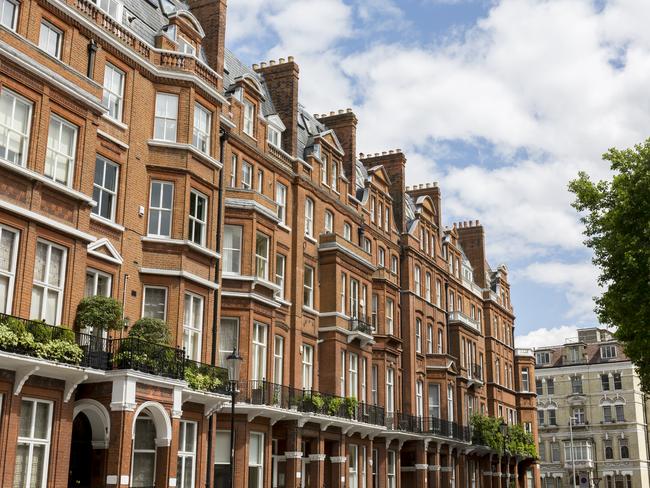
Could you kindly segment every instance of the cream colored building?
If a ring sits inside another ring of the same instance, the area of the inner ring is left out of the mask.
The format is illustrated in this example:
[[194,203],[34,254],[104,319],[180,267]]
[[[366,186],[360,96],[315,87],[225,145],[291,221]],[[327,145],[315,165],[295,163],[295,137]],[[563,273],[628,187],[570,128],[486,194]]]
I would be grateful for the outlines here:
[[536,386],[538,397],[539,446],[542,483],[543,488],[571,487],[574,469],[571,453],[572,437],[575,456],[575,472],[576,486],[583,488],[650,488],[647,420],[649,411],[647,398],[640,390],[640,382],[629,359],[624,354],[622,348],[605,328],[579,329],[577,338],[566,339],[562,345],[537,348],[535,352],[536,360]]

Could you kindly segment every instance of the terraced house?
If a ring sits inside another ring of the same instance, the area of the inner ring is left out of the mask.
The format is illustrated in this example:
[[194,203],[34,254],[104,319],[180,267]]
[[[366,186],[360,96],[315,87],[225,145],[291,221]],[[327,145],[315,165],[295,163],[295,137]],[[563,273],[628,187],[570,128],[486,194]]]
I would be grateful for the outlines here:
[[[390,488],[536,486],[535,459],[482,442],[470,426],[473,414],[503,418],[504,431],[513,436],[518,425],[537,437],[534,356],[515,347],[507,268],[488,266],[483,227],[477,222],[443,225],[441,192],[436,184],[405,187],[406,155],[399,150],[357,156],[355,114],[349,109],[313,116],[298,102],[299,67],[291,57],[247,67],[225,48],[226,0],[0,0],[0,485],[18,487],[298,487]],[[122,328],[80,327],[77,306],[93,296],[104,296],[123,309]],[[166,324],[165,341],[134,334],[142,320]],[[234,350],[243,358],[239,380],[230,384],[225,366]],[[231,452],[231,421],[235,434]]]

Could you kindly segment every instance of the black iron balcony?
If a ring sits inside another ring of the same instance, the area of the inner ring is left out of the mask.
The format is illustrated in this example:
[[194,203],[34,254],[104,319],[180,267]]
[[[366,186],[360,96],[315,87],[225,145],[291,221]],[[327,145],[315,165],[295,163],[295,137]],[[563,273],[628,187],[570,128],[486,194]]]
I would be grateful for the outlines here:
[[185,361],[184,378],[187,382],[189,387],[195,390],[205,391],[213,393],[229,394],[230,393],[227,369],[186,359]]
[[349,319],[350,330],[358,332],[369,335],[372,335],[374,331],[374,327],[367,317],[363,316],[353,317]]
[[376,425],[384,425],[384,411],[383,407],[362,403],[351,397],[346,398],[316,391],[299,389],[262,380],[255,381],[243,381],[238,384],[239,391],[237,400],[249,404],[270,406],[307,413],[324,415]]
[[129,369],[174,379],[185,379],[185,353],[182,349],[154,343],[133,337],[111,339],[112,361],[112,369]]
[[386,427],[390,430],[432,435],[451,438],[463,442],[470,442],[471,438],[470,428],[451,421],[446,420],[435,417],[427,417],[415,416],[398,412],[386,414]]

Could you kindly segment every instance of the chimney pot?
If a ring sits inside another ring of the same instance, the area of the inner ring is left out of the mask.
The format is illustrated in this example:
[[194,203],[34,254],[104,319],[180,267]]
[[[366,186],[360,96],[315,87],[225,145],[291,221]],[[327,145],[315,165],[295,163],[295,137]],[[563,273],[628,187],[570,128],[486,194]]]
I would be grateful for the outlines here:
[[346,111],[348,113],[352,113],[352,108],[347,108]]
[[394,152],[394,150],[389,150],[388,152],[389,154],[393,154]]
[[288,62],[294,62],[294,56],[288,56]]
[[274,66],[276,63],[276,61],[274,60],[270,60],[269,63],[270,66]]
[[264,68],[268,65],[267,64],[266,62],[261,62],[260,66],[262,67],[260,68]]
[[476,225],[479,226],[480,224],[479,220],[477,218],[476,223]]
[[330,111],[329,115],[331,116],[335,115],[335,112],[334,111]]
[[373,154],[375,155],[373,156],[378,157],[380,154],[378,152]]
[[339,109],[338,112],[338,114],[342,114],[345,112],[341,109]]
[[253,69],[256,70],[259,68],[259,65],[256,63],[252,65]]
[[384,151],[383,150],[382,155],[386,155],[387,153],[388,152]]
[[280,63],[278,64],[282,64],[286,61],[285,60],[284,58],[279,58],[278,62]]
[[430,183],[426,183],[425,186],[426,188],[430,188],[431,186],[431,184]]

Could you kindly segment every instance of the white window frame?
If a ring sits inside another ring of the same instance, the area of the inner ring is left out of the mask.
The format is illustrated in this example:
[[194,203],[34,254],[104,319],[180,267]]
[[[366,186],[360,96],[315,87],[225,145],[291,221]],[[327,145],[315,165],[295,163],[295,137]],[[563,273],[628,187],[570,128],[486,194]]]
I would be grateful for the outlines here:
[[348,484],[348,488],[358,488],[359,484],[358,481],[358,446],[355,444],[348,444]]
[[334,220],[334,216],[332,212],[328,210],[325,210],[324,219],[324,228],[327,233],[332,233],[333,231]]
[[432,324],[427,324],[427,354],[433,354],[433,334],[434,328]]
[[212,113],[208,109],[196,101],[194,105],[193,132],[192,145],[201,152],[209,156],[211,152],[211,135]]
[[252,340],[252,349],[253,355],[252,360],[252,370],[251,379],[254,381],[261,381],[266,380],[266,364],[268,335],[268,325],[258,322],[254,322]]
[[[219,350],[219,367],[226,367],[226,362],[225,358],[233,352],[233,350],[239,350],[240,322],[239,317],[221,317],[220,321],[219,338],[218,344]],[[224,336],[221,332],[224,327],[224,322],[229,322],[229,327],[233,325],[235,332],[235,340],[233,345],[227,345],[224,350],[222,340]]]
[[121,0],[90,0],[94,3],[104,12],[118,21],[121,21],[122,17],[123,9],[123,4]]
[[341,362],[340,369],[340,395],[345,397],[346,387],[346,351],[341,349],[340,354],[340,364]]
[[[256,232],[255,247],[255,274],[257,278],[267,281],[269,280],[269,261],[271,242],[270,237],[260,231]],[[258,245],[259,243],[265,244],[265,248],[260,249]]]
[[182,36],[178,34],[177,41],[178,51],[184,54],[192,56],[196,56],[196,48],[186,39]]
[[348,353],[348,397],[358,398],[358,365],[359,367],[358,355],[355,353]]
[[436,383],[430,383],[428,386],[428,413],[429,417],[440,419],[441,418],[440,401],[440,384]]
[[415,293],[419,298],[421,295],[421,269],[417,264],[414,268],[414,285]]
[[228,185],[232,188],[236,188],[236,180],[238,169],[238,157],[236,154],[232,154],[231,157],[231,166],[230,171],[231,169],[230,178],[230,185]]
[[313,238],[314,232],[314,201],[309,198],[305,198],[305,205],[304,212],[305,210],[304,223],[304,227],[305,227],[304,231],[306,236]]
[[[26,475],[24,479],[28,481],[30,487],[32,486],[30,482],[33,464],[33,452],[35,446],[45,446],[44,450],[42,475],[36,487],[41,488],[45,488],[48,476],[53,415],[54,405],[52,401],[33,398],[23,397],[21,401],[21,414],[24,414],[23,407],[25,402],[29,402],[33,404],[30,426],[30,436],[20,436],[20,427],[18,433],[17,446],[24,445],[28,445],[28,453],[26,461]],[[34,438],[37,407],[38,404],[46,404],[48,409],[47,430],[47,434],[45,438]],[[16,481],[16,476],[19,472],[16,470],[14,477],[14,484]]]
[[396,469],[397,471],[396,462],[396,452],[392,450],[387,450],[386,471],[386,488],[396,488]]
[[242,188],[247,190],[251,190],[252,188],[253,169],[253,165],[247,161],[244,160],[242,164]]
[[356,320],[359,316],[359,281],[353,278],[350,278],[350,317]]
[[20,231],[11,227],[0,224],[0,242],[2,242],[2,237],[4,233],[10,233],[14,235],[13,243],[8,255],[9,262],[6,270],[0,268],[0,277],[4,277],[7,281],[6,296],[6,300],[4,304],[0,304],[0,313],[11,314],[12,311],[15,283],[18,251],[20,243]]
[[386,300],[386,333],[389,335],[394,335],[394,299],[387,297]]
[[377,365],[373,364],[371,367],[371,400],[373,405],[377,405],[379,400],[378,399],[378,385],[379,377],[378,379],[379,369]]
[[385,406],[387,414],[393,414],[394,410],[395,403],[394,390],[395,377],[393,368],[388,367],[386,370],[386,406]]
[[[153,473],[152,485],[155,485],[155,479],[157,471],[156,468],[158,458],[157,455],[157,450],[155,446],[153,450],[151,449],[136,449],[135,436],[133,439],[133,446],[131,456],[131,473],[130,478],[132,483],[134,478],[135,461],[135,457],[136,453],[142,453],[153,454],[153,458],[154,460],[153,464],[154,468]],[[137,423],[140,418],[144,419],[148,419],[153,423],[153,419],[150,413],[145,409],[139,413],[138,417],[136,417],[132,422]]]
[[[188,238],[192,242],[200,246],[205,247],[206,245],[207,223],[208,207],[208,197],[199,191],[192,189],[190,193],[189,220]],[[199,204],[198,206],[199,200],[203,200],[203,214],[202,216],[198,214]],[[192,214],[192,199],[195,198],[195,215]],[[195,234],[198,227],[200,235],[199,236],[199,242],[196,241],[196,237]]]
[[522,370],[521,378],[522,382],[522,392],[529,392],[530,390],[529,373],[529,369],[525,366]]
[[280,335],[274,335],[274,348],[273,355],[274,361],[273,374],[273,381],[278,385],[283,385],[284,358],[284,337]]
[[248,463],[249,477],[252,468],[258,471],[258,476],[259,482],[257,487],[253,487],[249,482],[249,488],[264,488],[264,468],[265,434],[261,432],[250,432],[250,438],[255,437],[259,438],[258,444],[259,446],[259,451],[257,452],[258,458],[256,463],[252,458],[252,450],[253,442],[249,439],[248,449],[249,449]]
[[[178,124],[178,107],[179,97],[175,94],[163,92],[156,92],[154,126],[153,136],[155,140],[173,142],[177,142]],[[166,133],[173,130],[173,138]],[[159,129],[159,124],[163,124],[161,128],[162,132]]]
[[[150,186],[149,209],[149,216],[147,227],[148,236],[155,237],[167,238],[171,237],[173,221],[174,195],[174,183],[169,181],[156,180],[152,180]],[[164,204],[164,198],[163,196],[165,187],[171,187],[171,200],[169,208],[163,206]],[[158,202],[152,202],[153,196],[153,189],[154,185],[160,185],[160,197]],[[158,214],[159,217],[156,232],[151,232],[152,216],[154,212]],[[167,217],[169,220],[169,233],[165,234],[161,233],[163,217]]]
[[610,359],[615,358],[617,357],[617,353],[616,346],[612,344],[607,344],[609,345],[604,345],[600,347],[600,354],[602,359]]
[[422,418],[424,415],[424,410],[423,393],[424,383],[420,380],[416,380],[416,390],[415,394],[416,398],[416,416]]
[[243,122],[242,129],[244,133],[254,138],[255,126],[255,105],[251,102],[247,100],[243,100],[243,111],[242,109],[243,117]]
[[347,306],[347,276],[345,273],[341,273],[341,279],[340,302],[340,312],[345,315]]
[[[52,113],[50,116],[50,120],[48,128],[48,142],[45,165],[44,175],[49,179],[67,186],[71,186],[75,170],[76,150],[78,135],[78,127],[62,118]],[[71,147],[71,154],[66,154],[60,151],[61,139],[64,128],[73,131]],[[57,178],[57,171],[61,164],[67,165],[67,178],[65,182]],[[50,147],[49,143],[50,139],[55,138],[49,134],[53,130],[58,130],[58,136],[55,141],[56,147]],[[66,162],[61,162],[62,158]]]
[[[204,320],[204,297],[190,292],[185,292],[184,303],[183,334],[183,344],[188,358],[194,361],[201,361],[203,324]],[[198,318],[194,315],[194,305],[198,301],[200,314]],[[190,300],[190,309],[188,314],[187,303],[188,297]],[[195,343],[195,347],[191,346]]]
[[286,224],[286,220],[287,190],[287,186],[280,182],[276,182],[275,195],[275,200],[277,207],[277,216],[282,224]]
[[142,302],[142,306],[141,317],[148,317],[157,318],[150,315],[145,315],[147,294],[147,290],[164,290],[164,311],[163,318],[160,320],[166,321],[167,314],[168,296],[168,291],[167,287],[162,286],[150,285],[143,285]]
[[280,130],[268,124],[267,129],[267,142],[276,147],[277,148],[281,148],[281,138],[282,134]]
[[[0,154],[0,158],[22,167],[26,166],[29,150],[30,135],[33,109],[33,102],[4,87],[0,91],[0,98],[9,97],[12,99],[11,104],[11,113],[9,117],[11,126],[0,125],[0,127],[4,128],[7,134],[7,139],[0,142],[3,146],[3,150]],[[12,135],[20,139],[21,155],[20,161],[16,162],[8,159],[9,143],[9,138]],[[21,132],[15,129],[16,124],[15,120],[16,108],[17,104],[21,104],[25,107],[27,120],[25,122],[25,132]],[[10,0],[0,0],[5,2]]]
[[303,296],[304,306],[313,309],[314,307],[314,277],[315,271],[313,267],[306,265],[304,267],[303,292]]
[[328,186],[329,182],[328,175],[328,165],[329,167],[328,159],[327,155],[323,154],[321,157],[321,183],[326,186]]
[[286,264],[286,256],[276,253],[275,268],[275,284],[278,286],[279,290],[277,293],[278,298],[284,299],[285,295],[285,286]]
[[361,360],[361,374],[360,372],[361,380],[361,390],[360,401],[367,404],[367,358],[363,357]]
[[257,174],[256,187],[256,191],[261,194],[263,193],[264,185],[264,174],[263,170],[258,168]]
[[[55,26],[50,22],[42,18],[40,25],[39,40],[39,48],[48,54],[58,59],[61,59],[61,55],[63,36],[63,31]],[[54,45],[50,44],[53,39]]]
[[416,318],[415,331],[415,343],[416,353],[422,353],[422,322],[420,318]]
[[[183,462],[179,463],[182,469],[177,474],[178,481],[177,479],[178,486],[183,487],[187,486],[185,481],[187,474],[185,470],[185,460],[191,459],[190,487],[195,488],[196,476],[196,461],[198,432],[198,424],[196,421],[180,420],[179,431],[179,445],[177,457]],[[191,424],[194,429],[194,434],[192,451],[184,450],[187,443],[188,428]]]
[[351,237],[352,229],[350,224],[346,222],[345,222],[343,226],[343,238],[348,241],[351,241]]
[[229,265],[230,269],[226,269],[226,265],[223,270],[225,274],[237,275],[241,274],[241,260],[243,240],[243,227],[238,225],[224,225],[224,237],[227,232],[232,232],[233,237],[233,241],[238,239],[240,248],[230,247],[226,248],[225,245],[226,240],[224,238],[223,257],[224,263]]
[[425,274],[425,299],[427,302],[431,302],[432,295],[431,294],[431,280],[432,278],[431,273],[427,272]]
[[86,268],[86,280],[88,280],[90,274],[92,275],[93,283],[93,289],[91,294],[88,294],[85,288],[85,296],[100,296],[98,292],[98,288],[99,277],[104,278],[108,280],[108,293],[102,296],[106,296],[110,297],[112,294],[112,283],[113,275],[97,270],[93,268]]
[[[101,161],[103,168],[101,175],[101,182],[93,181],[93,197],[97,204],[91,210],[93,214],[103,219],[114,222],[116,213],[119,184],[119,174],[120,166],[106,158],[100,155],[97,155],[96,160],[96,165]],[[115,185],[114,189],[108,188],[106,185],[106,175],[107,167],[111,167],[115,168],[116,175],[115,178]],[[101,214],[102,204],[106,198],[111,198],[110,215],[106,216]],[[94,178],[98,176],[96,167]]]
[[448,421],[453,422],[455,417],[454,410],[454,395],[453,386],[450,384],[448,384],[447,389],[447,397]]
[[[17,0],[0,0],[0,24],[4,26],[10,30],[15,31],[19,12],[19,4]],[[9,4],[14,8],[10,24],[9,25],[1,21],[3,20],[5,15],[5,10]]]
[[[102,103],[108,110],[107,116],[115,120],[121,121],[123,117],[123,104],[126,73],[110,63],[106,63],[105,67],[103,88]],[[118,110],[114,114],[113,106]]]
[[[42,295],[41,310],[37,312],[37,316],[34,316],[33,303],[30,313],[32,319],[42,320],[46,319],[47,297],[50,292],[57,293],[57,298],[55,318],[55,323],[50,325],[58,325],[61,319],[63,299],[65,291],[65,287],[68,249],[64,247],[43,239],[38,239],[37,244],[37,250],[39,243],[47,247],[46,253],[45,270],[45,281],[36,280],[36,276],[34,272],[32,291],[32,303],[34,299],[34,290],[39,287],[42,291]],[[59,286],[48,284],[49,269],[51,264],[51,255],[52,249],[57,249],[62,252],[61,263],[59,274]],[[35,254],[35,263],[37,258]]]
[[302,377],[303,389],[309,391],[313,390],[313,376],[314,354],[314,350],[313,346],[307,344],[303,344],[302,357]]

